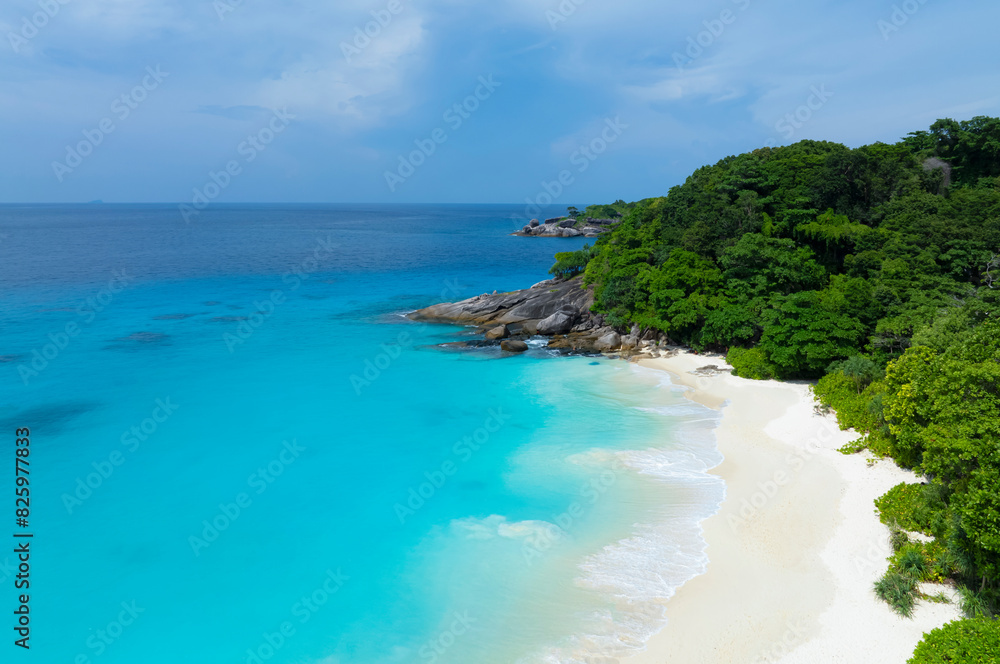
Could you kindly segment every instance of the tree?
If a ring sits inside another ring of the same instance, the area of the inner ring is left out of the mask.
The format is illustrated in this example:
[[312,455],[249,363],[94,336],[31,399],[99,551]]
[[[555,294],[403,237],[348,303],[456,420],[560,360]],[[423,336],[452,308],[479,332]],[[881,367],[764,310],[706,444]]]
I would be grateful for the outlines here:
[[591,251],[589,245],[584,245],[583,249],[573,252],[563,252],[555,254],[556,263],[550,268],[549,273],[561,279],[569,279],[579,275],[585,270],[590,258]]
[[852,223],[846,215],[836,215],[832,209],[819,216],[813,221],[797,225],[796,230],[809,240],[814,242],[814,249],[821,250],[827,261],[835,264],[840,263],[849,252],[853,250],[860,238],[871,231],[871,227],[858,223]]
[[886,417],[897,448],[894,456],[949,485],[967,483],[982,461],[995,453],[995,441],[1000,440],[1000,352],[1000,321],[987,321],[962,343],[942,354],[925,347],[913,347],[887,367]]
[[991,254],[990,260],[986,264],[984,274],[984,282],[991,289],[995,288],[994,284],[1000,279],[1000,257],[996,254]]
[[858,355],[854,355],[844,361],[831,366],[831,371],[838,371],[842,373],[854,383],[858,395],[878,377],[878,367],[872,360],[867,357]]
[[970,540],[980,552],[976,562],[981,574],[980,590],[985,589],[989,578],[996,579],[1000,557],[1000,496],[997,492],[997,488],[1000,484],[1000,468],[992,462],[973,472],[967,490],[959,494],[955,500],[961,519],[962,526]]
[[755,297],[773,294],[785,295],[798,291],[822,287],[826,277],[825,269],[815,261],[813,251],[806,247],[797,247],[792,239],[769,238],[757,233],[744,234],[735,245],[725,250],[720,260],[725,270],[728,290],[733,298],[740,301],[746,301]]
[[691,252],[679,249],[672,252],[666,262],[656,268],[646,266],[637,277],[637,286],[649,294],[646,307],[636,312],[635,321],[645,327],[651,327],[667,333],[677,340],[690,341],[693,333],[704,323],[704,319],[719,297],[717,293],[722,282],[722,273],[714,263]]
[[790,295],[779,300],[777,306],[768,312],[760,345],[770,361],[779,367],[785,376],[819,377],[832,362],[844,359],[857,352],[864,328],[860,322],[846,315],[829,310],[824,304],[821,294],[815,291],[807,291]]

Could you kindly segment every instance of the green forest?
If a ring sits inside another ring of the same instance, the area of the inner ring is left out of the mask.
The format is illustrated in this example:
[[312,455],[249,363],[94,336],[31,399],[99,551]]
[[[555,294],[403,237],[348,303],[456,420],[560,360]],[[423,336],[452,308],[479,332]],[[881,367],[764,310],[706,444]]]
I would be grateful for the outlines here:
[[923,483],[898,486],[876,502],[880,516],[890,530],[895,554],[873,591],[901,614],[909,617],[916,601],[945,601],[920,594],[920,581],[946,581],[958,587],[965,619],[928,634],[915,653],[911,663],[1000,661],[1000,355],[1000,118],[976,117],[968,121],[942,120],[893,144],[878,143],[853,149],[832,142],[804,141],[786,147],[758,149],[699,169],[664,197],[594,208],[622,214],[620,226],[581,251],[558,254],[551,273],[562,278],[585,274],[584,283],[595,288],[595,309],[614,327],[652,329],[695,349],[725,352],[737,375],[752,379],[814,379],[819,404],[835,411],[842,427],[856,429],[862,437],[844,453],[867,451],[916,471]]

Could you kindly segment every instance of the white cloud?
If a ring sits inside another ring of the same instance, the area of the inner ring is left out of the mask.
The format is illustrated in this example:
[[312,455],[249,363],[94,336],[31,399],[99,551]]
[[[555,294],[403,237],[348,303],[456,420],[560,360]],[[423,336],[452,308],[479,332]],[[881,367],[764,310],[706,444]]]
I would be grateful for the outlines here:
[[728,76],[726,71],[723,67],[708,65],[699,68],[681,71],[668,69],[655,72],[661,77],[647,84],[626,85],[622,87],[622,92],[641,101],[650,102],[681,101],[690,101],[694,98],[705,97],[710,102],[720,102],[738,98],[746,94],[746,87],[739,77]]
[[124,38],[136,37],[151,30],[158,30],[184,27],[187,23],[183,12],[171,2],[152,0],[88,0],[84,2],[72,2],[66,5],[65,10],[75,28],[96,33]]
[[422,54],[427,34],[421,17],[416,15],[398,17],[358,53],[351,51],[349,62],[340,45],[344,43],[356,48],[352,42],[339,42],[319,54],[306,54],[283,70],[280,77],[262,81],[244,103],[274,108],[287,107],[308,116],[333,118],[354,129],[380,125],[386,118],[406,111],[412,103],[411,89],[413,76],[418,72],[423,61]]

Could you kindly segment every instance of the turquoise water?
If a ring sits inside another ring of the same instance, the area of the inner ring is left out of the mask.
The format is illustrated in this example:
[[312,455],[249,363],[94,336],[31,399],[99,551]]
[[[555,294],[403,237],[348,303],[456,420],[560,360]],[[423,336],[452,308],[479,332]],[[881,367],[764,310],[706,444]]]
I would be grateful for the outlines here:
[[[711,435],[715,414],[690,402],[662,376],[615,360],[555,357],[540,347],[519,358],[441,349],[438,344],[463,338],[465,329],[411,323],[402,314],[433,302],[528,286],[544,278],[553,252],[581,246],[583,241],[510,238],[512,207],[218,207],[186,226],[172,206],[0,207],[2,309],[0,411],[3,450],[13,456],[15,427],[32,429],[32,654],[34,661],[67,662],[228,664],[275,662],[320,664],[573,662],[625,653],[662,624],[662,603],[706,563],[697,522],[715,510],[723,486],[703,471],[719,461]],[[11,605],[15,595],[8,577],[0,601]]]

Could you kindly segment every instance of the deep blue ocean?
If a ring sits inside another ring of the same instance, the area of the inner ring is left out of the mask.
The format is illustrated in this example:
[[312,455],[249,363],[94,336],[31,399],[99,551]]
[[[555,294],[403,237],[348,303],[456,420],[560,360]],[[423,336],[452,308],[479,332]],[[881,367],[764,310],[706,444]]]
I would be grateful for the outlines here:
[[636,649],[662,622],[662,608],[677,586],[705,568],[699,522],[717,509],[724,486],[705,471],[719,462],[712,433],[717,414],[690,402],[665,376],[619,360],[552,356],[541,343],[521,357],[439,347],[470,335],[463,328],[412,323],[403,314],[437,302],[527,287],[546,278],[555,252],[580,248],[585,240],[514,238],[516,206],[214,206],[186,225],[175,206],[0,206],[0,452],[0,538],[0,609],[2,634],[13,642],[15,591],[14,518],[15,428],[30,427],[31,652],[23,661],[73,664],[237,664],[269,662],[319,664],[590,662]]

